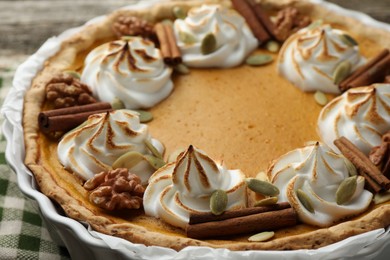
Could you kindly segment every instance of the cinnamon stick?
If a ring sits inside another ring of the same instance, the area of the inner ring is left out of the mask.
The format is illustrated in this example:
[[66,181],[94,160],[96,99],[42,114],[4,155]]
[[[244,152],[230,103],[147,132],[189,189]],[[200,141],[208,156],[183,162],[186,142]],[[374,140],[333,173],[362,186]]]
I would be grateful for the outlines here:
[[170,25],[163,23],[157,23],[155,26],[155,31],[160,44],[160,48],[164,62],[169,65],[177,65],[182,62],[181,53],[179,48],[177,45],[175,35],[173,31],[173,29]]
[[214,221],[219,221],[227,219],[240,217],[255,214],[279,210],[280,210],[292,207],[291,206],[288,202],[282,202],[277,204],[266,206],[258,207],[244,208],[244,209],[225,211],[223,214],[219,215],[215,215],[211,213],[207,212],[203,212],[191,213],[190,216],[189,220],[189,224],[195,224]]
[[192,238],[201,239],[213,237],[217,237],[259,232],[268,230],[268,231],[295,225],[297,224],[297,214],[293,208],[288,208],[280,210],[255,214],[234,218],[227,219],[219,221],[214,221],[196,224],[188,224],[186,230],[187,236]]
[[157,23],[155,26],[155,31],[160,44],[160,47],[161,53],[165,63],[169,63],[171,58],[171,52],[167,35],[163,23]]
[[344,156],[351,161],[358,170],[358,171],[363,172],[366,174],[374,181],[379,185],[387,191],[390,187],[390,180],[386,178],[376,166],[370,161],[368,157],[357,148],[354,144],[344,137],[339,137],[341,138],[335,140],[334,143],[339,149]]
[[244,17],[248,25],[251,29],[256,38],[259,40],[261,44],[267,41],[271,38],[269,34],[266,30],[261,21],[259,20],[252,7],[248,0],[232,0],[232,4],[235,9]]
[[98,102],[90,104],[81,106],[76,106],[65,108],[57,109],[46,111],[39,113],[38,118],[38,123],[41,130],[46,133],[58,131],[68,131],[74,128],[86,120],[90,115],[94,114],[107,112],[112,110],[110,103],[102,102]]
[[181,63],[182,61],[181,53],[179,47],[178,47],[176,39],[172,26],[167,24],[164,24],[165,33],[166,33],[169,46],[171,54],[171,61],[169,61],[171,65],[177,65]]
[[367,174],[364,171],[358,170],[358,174],[364,177],[365,179],[365,185],[367,189],[374,193],[378,193],[384,190],[383,189],[379,184],[378,184]]
[[384,77],[388,74],[389,70],[390,62],[390,53],[388,49],[384,49],[376,56],[345,79],[340,83],[339,87],[342,92],[354,87],[364,86],[383,81]]
[[274,38],[276,39],[277,38],[276,36],[274,23],[272,22],[269,16],[263,9],[260,4],[257,3],[253,4],[253,9],[256,16],[261,23],[269,34]]

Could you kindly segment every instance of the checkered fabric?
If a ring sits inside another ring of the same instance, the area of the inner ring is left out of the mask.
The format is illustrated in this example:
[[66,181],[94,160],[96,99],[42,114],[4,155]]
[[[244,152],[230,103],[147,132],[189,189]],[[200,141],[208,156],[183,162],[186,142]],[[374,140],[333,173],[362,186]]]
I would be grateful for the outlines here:
[[[6,163],[4,153],[6,146],[6,142],[0,131],[0,227],[0,259],[46,259],[50,260],[59,259],[70,259],[69,254],[65,247],[58,246],[52,239],[39,214],[37,203],[25,197],[20,191],[16,182],[16,175]],[[11,80],[15,67],[10,67],[9,63],[5,66],[0,59],[0,105],[2,102],[11,85]],[[2,115],[0,118],[0,124],[3,120]]]

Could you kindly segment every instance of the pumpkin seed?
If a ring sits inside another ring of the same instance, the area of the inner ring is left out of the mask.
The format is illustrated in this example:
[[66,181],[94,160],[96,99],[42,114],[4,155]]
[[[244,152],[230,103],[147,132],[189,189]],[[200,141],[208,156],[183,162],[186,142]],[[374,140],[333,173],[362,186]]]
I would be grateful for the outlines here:
[[64,73],[69,75],[77,79],[80,79],[81,76],[80,73],[77,72],[72,70],[66,70],[68,71],[64,71]]
[[340,40],[347,45],[353,47],[353,46],[357,46],[358,44],[356,40],[349,35],[344,33],[339,35]]
[[181,63],[181,64],[176,65],[174,68],[174,70],[181,74],[189,74],[190,72],[189,68],[185,65]]
[[322,25],[323,24],[323,20],[321,19],[317,19],[319,20],[313,21],[310,25],[309,24],[307,28],[310,30],[312,30]]
[[310,212],[314,214],[315,213],[314,209],[312,205],[312,202],[310,198],[303,190],[299,189],[296,192],[296,194],[299,200],[304,207]]
[[125,36],[121,36],[120,40],[121,39],[123,41],[128,41],[126,42],[130,41],[133,41],[136,37],[137,36],[126,35]]
[[133,110],[139,113],[139,118],[141,123],[146,123],[151,121],[152,119],[153,121],[153,117],[152,113],[144,110]]
[[196,41],[197,41],[195,36],[189,33],[183,31],[179,31],[178,34],[179,39],[184,43],[187,44],[191,45],[192,44],[196,43]]
[[246,64],[250,65],[251,66],[260,66],[268,64],[272,62],[273,61],[273,57],[271,55],[265,54],[256,54],[249,56],[246,60]]
[[112,168],[115,169],[120,168],[124,168],[131,169],[144,159],[144,158],[143,154],[140,153],[135,151],[131,151],[126,153],[121,156],[113,163]]
[[386,191],[388,192],[379,193],[375,194],[374,198],[373,200],[375,204],[380,204],[385,202],[390,201],[390,191]]
[[357,176],[352,176],[343,180],[339,186],[336,192],[336,203],[339,205],[345,204],[346,203],[351,199],[355,192],[357,185]]
[[263,181],[268,181],[268,177],[266,173],[267,172],[262,171],[260,172],[256,175],[256,179]]
[[177,149],[168,156],[168,162],[176,162],[177,158],[181,153],[185,152],[186,149]]
[[215,190],[212,194],[210,198],[210,207],[211,213],[215,215],[219,215],[223,213],[226,209],[228,201],[227,193],[225,191],[221,190]]
[[248,241],[253,242],[262,242],[270,239],[276,234],[272,231],[265,231],[267,232],[262,232],[252,236],[248,238]]
[[269,196],[275,196],[279,194],[279,189],[268,181],[263,181],[258,179],[252,178],[247,178],[246,181],[249,189],[257,193],[264,194],[262,195]]
[[328,103],[328,99],[327,97],[324,93],[320,91],[316,91],[314,94],[314,98],[317,104],[322,105],[320,106],[324,106]]
[[173,26],[173,22],[169,19],[165,19],[161,21],[161,23],[166,25]]
[[162,167],[166,164],[165,161],[152,155],[144,155],[144,157],[152,167],[156,170]]
[[277,203],[278,201],[278,197],[270,197],[263,199],[255,202],[254,205],[255,207],[264,206],[273,205]]
[[343,80],[350,74],[352,68],[352,64],[348,61],[346,60],[338,64],[333,73],[333,82],[337,85]]
[[312,146],[317,145],[318,141],[306,141],[304,144],[304,146]]
[[173,10],[172,10],[175,17],[176,18],[181,19],[185,19],[187,15],[184,9],[178,6],[173,7]]
[[125,107],[124,103],[118,98],[116,97],[111,101],[111,105],[112,109],[117,110],[122,109],[126,108]]
[[276,41],[268,41],[266,44],[265,48],[270,52],[275,53],[277,53],[279,51],[280,47],[280,43]]
[[163,156],[162,155],[157,149],[149,140],[145,140],[144,142],[146,146],[150,151],[156,158],[163,159]]
[[213,52],[217,49],[217,40],[214,34],[210,33],[203,38],[201,45],[201,52],[203,55],[207,55]]
[[353,163],[351,161],[344,157],[344,160],[345,164],[350,176],[356,176],[357,174],[357,170]]

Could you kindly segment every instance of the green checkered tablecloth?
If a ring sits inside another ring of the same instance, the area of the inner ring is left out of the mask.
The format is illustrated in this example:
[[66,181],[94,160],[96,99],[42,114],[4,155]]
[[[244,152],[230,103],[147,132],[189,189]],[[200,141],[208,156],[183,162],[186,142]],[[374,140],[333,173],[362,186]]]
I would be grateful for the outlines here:
[[[1,133],[0,134],[0,209],[0,259],[70,259],[68,252],[65,247],[58,246],[52,239],[39,214],[38,208],[38,204],[34,201],[25,197],[19,189],[16,180],[16,175],[6,163],[5,156],[6,141]],[[5,97],[11,86],[12,76],[18,62],[22,62],[25,57],[17,57],[16,59],[6,58],[0,58],[0,104],[2,104]],[[4,121],[0,115],[0,124]]]

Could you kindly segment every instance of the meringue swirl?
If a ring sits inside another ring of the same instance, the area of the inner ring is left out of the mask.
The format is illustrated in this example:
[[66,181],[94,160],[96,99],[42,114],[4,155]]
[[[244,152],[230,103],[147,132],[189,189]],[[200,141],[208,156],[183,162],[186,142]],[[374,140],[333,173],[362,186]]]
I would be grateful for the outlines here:
[[89,53],[85,60],[85,66],[81,76],[81,81],[90,86],[93,93],[100,101],[111,102],[118,97],[124,104],[127,109],[149,108],[155,105],[167,97],[171,92],[173,88],[173,84],[171,78],[172,69],[164,64],[162,56],[159,49],[155,48],[154,43],[148,40],[137,37],[131,37],[124,39],[106,43],[96,48]]
[[155,172],[149,179],[149,184],[144,193],[144,208],[146,214],[161,219],[174,226],[184,228],[189,221],[189,216],[190,212],[210,212],[210,197],[215,190],[220,189],[225,191],[228,195],[228,204],[226,210],[242,208],[246,207],[247,202],[245,176],[240,170],[227,170],[221,165],[215,162],[202,151],[190,145],[187,151],[180,154],[175,162],[166,165]]
[[336,94],[340,93],[338,86],[334,83],[333,74],[338,65],[342,62],[349,61],[352,66],[352,71],[359,66],[366,60],[359,55],[359,47],[356,45],[349,45],[341,39],[341,35],[345,33],[339,29],[334,29],[329,25],[322,25],[313,29],[305,28],[292,35],[283,45],[278,58],[278,67],[279,73],[294,85],[304,91],[314,91],[318,90],[323,92]]
[[344,136],[357,146],[360,150],[366,154],[375,146],[380,145],[382,135],[390,130],[390,84],[376,84],[366,87],[352,88],[340,96],[335,98],[322,109],[317,122],[319,137],[320,135],[322,141],[336,151],[338,150],[333,143],[335,139]]
[[[195,7],[189,10],[188,15],[185,19],[176,19],[174,23],[174,31],[182,54],[183,62],[190,67],[219,67],[223,68],[236,66],[242,63],[246,56],[258,46],[258,41],[253,35],[250,29],[242,16],[238,14],[235,10],[226,8],[219,5],[203,5],[199,7]],[[205,55],[201,53],[201,45],[204,37],[211,33],[215,36],[217,43],[217,49],[212,53]],[[180,36],[181,32],[192,36],[194,42],[189,42],[183,41]]]
[[[164,149],[163,145],[157,140],[151,138],[148,130],[148,126],[144,124],[140,124],[137,112],[126,110],[116,110],[110,112],[92,115],[88,120],[77,128],[65,134],[58,144],[57,151],[59,160],[64,167],[72,171],[84,180],[88,180],[100,172],[110,170],[113,163],[122,155],[130,151],[135,151],[144,154],[151,154],[145,143],[145,139],[150,142],[162,153]],[[142,161],[131,169],[132,173],[137,174],[140,178],[142,183],[146,183],[154,170],[146,161]]]
[[[271,182],[279,188],[280,192],[279,197],[279,201],[288,201],[296,211],[301,221],[307,224],[323,227],[329,226],[342,219],[348,217],[358,214],[366,210],[370,203],[373,197],[372,193],[364,189],[364,177],[360,176],[357,177],[357,187],[350,201],[339,206],[336,202],[336,192],[341,182],[349,176],[348,169],[346,165],[344,156],[334,153],[328,146],[318,143],[313,144],[300,149],[293,150],[277,159],[269,168],[267,173]],[[303,206],[296,195],[298,189],[303,190],[311,200],[314,210],[313,214]]]

